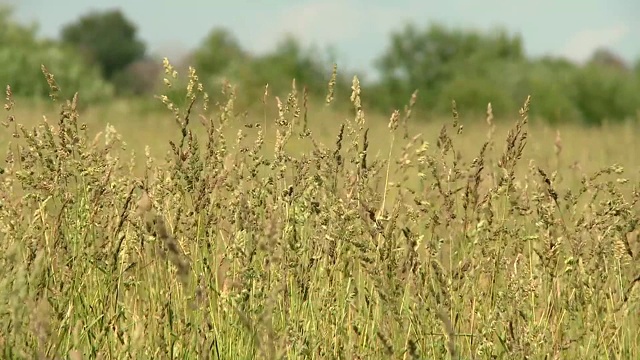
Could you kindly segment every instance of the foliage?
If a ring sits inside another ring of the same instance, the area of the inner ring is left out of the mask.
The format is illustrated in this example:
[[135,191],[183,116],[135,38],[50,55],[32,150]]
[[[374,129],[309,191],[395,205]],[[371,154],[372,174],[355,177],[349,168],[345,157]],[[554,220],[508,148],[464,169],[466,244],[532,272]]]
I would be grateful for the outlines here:
[[606,120],[610,121],[622,119],[635,115],[640,108],[640,81],[634,77],[631,71],[615,67],[600,65],[596,63],[591,63],[580,69],[573,84],[576,92],[574,100],[578,107],[584,120],[590,124],[599,124]]
[[146,49],[145,44],[137,38],[137,28],[130,20],[126,18],[120,10],[107,10],[102,12],[95,11],[82,16],[78,20],[63,27],[61,34],[63,42],[70,44],[82,50],[90,61],[99,65],[105,78],[110,80],[129,65],[144,56]]
[[305,86],[309,92],[317,96],[323,94],[326,89],[326,83],[329,77],[332,65],[327,62],[322,62],[322,55],[312,49],[304,49],[296,39],[290,36],[285,38],[277,44],[276,48],[271,52],[256,58],[252,63],[252,68],[256,70],[249,75],[246,81],[250,83],[261,84],[269,83],[270,87],[279,92],[283,92],[290,88],[291,84],[284,79],[294,78],[299,86]]
[[225,29],[215,28],[208,35],[200,46],[194,51],[193,58],[194,64],[200,71],[203,76],[219,76],[224,73],[228,72],[229,68],[248,61],[249,55],[241,47],[235,36]]
[[[221,29],[214,29],[195,52],[193,62],[198,69],[205,83],[214,86],[219,86],[225,81],[231,81],[239,86],[244,102],[256,102],[262,98],[267,84],[269,93],[284,96],[291,85],[290,79],[294,79],[300,88],[305,88],[310,95],[317,98],[323,95],[326,88],[326,83],[329,78],[333,64],[323,60],[322,54],[312,48],[304,49],[295,37],[289,36],[281,40],[271,52],[259,55],[250,55],[247,51],[243,50],[236,39],[228,31]],[[346,81],[339,77],[337,87],[345,89]]]
[[[384,94],[389,97],[390,105],[396,108],[407,99],[415,89],[420,89],[421,93],[419,104],[424,107],[434,107],[437,103],[439,93],[457,79],[469,76],[483,76],[489,63],[507,60],[520,60],[524,57],[520,37],[512,37],[503,32],[486,35],[474,32],[458,30],[450,30],[436,24],[422,30],[409,23],[402,30],[391,34],[389,46],[376,62],[381,76],[380,89],[387,89],[392,94]],[[488,84],[490,80],[485,77],[482,84]]]
[[[628,64],[621,57],[605,48],[597,49],[590,60],[581,65],[557,58],[547,57],[533,58],[525,56],[521,37],[499,29],[489,32],[470,29],[448,28],[439,24],[421,27],[411,23],[390,34],[388,46],[376,61],[377,80],[363,83],[363,91],[368,94],[363,106],[369,111],[386,114],[400,108],[416,94],[414,109],[426,121],[449,114],[453,100],[462,113],[471,117],[480,116],[490,103],[499,120],[517,111],[524,98],[531,94],[537,105],[531,112],[532,119],[554,124],[565,122],[598,125],[608,122],[617,122],[640,117],[640,61],[634,65]],[[46,96],[49,92],[36,68],[43,62],[57,75],[67,97],[79,90],[89,100],[103,98],[115,87],[118,96],[129,99],[134,96],[143,101],[156,94],[161,83],[161,65],[159,60],[144,56],[146,46],[137,36],[136,26],[118,10],[88,13],[62,30],[63,45],[53,40],[41,41],[35,39],[35,28],[21,27],[9,21],[9,12],[2,15],[4,32],[0,36],[4,46],[0,48],[0,76],[11,84],[16,96]],[[286,36],[269,52],[256,54],[244,49],[236,37],[227,29],[217,27],[212,29],[199,46],[183,60],[182,72],[193,66],[199,69],[199,81],[210,87],[218,87],[230,81],[237,85],[237,106],[244,110],[261,105],[265,92],[284,99],[291,85],[290,79],[295,79],[296,85],[306,98],[317,103],[324,101],[324,93],[335,64],[327,51],[321,51],[313,46],[305,47],[293,36]],[[351,80],[338,73],[333,80],[337,101],[343,107],[350,106],[344,95],[350,92]],[[187,85],[184,81],[165,94],[182,107],[188,103],[183,88]],[[78,53],[100,68],[109,85],[100,80],[94,67],[82,64]],[[221,93],[212,93],[212,101],[225,101]]]
[[113,92],[112,86],[104,81],[96,68],[85,64],[79,53],[71,48],[63,46],[51,41],[36,39],[36,27],[22,26],[11,20],[11,11],[5,8],[0,11],[0,83],[4,89],[9,84],[14,95],[21,97],[47,97],[50,92],[49,88],[42,75],[41,65],[57,74],[56,80],[61,89],[61,94],[68,97],[72,96],[75,91],[81,91],[84,102],[89,103],[110,98]]
[[553,123],[571,121],[598,124],[606,119],[619,121],[634,116],[640,107],[638,92],[640,81],[637,77],[629,76],[630,71],[622,59],[605,49],[597,50],[587,65],[581,66],[562,60],[545,57],[537,59],[525,59],[521,39],[517,36],[511,36],[502,31],[490,33],[449,29],[436,24],[421,30],[410,23],[402,30],[391,34],[389,46],[376,62],[381,75],[381,81],[373,86],[375,98],[370,99],[371,105],[386,111],[400,107],[414,90],[419,90],[418,109],[441,116],[448,111],[448,106],[453,99],[464,109],[482,109],[489,101],[501,115],[513,111],[527,94],[532,94],[538,105],[532,116]]
[[[529,98],[500,147],[490,110],[486,120],[491,130],[476,149],[461,139],[465,132],[456,116],[429,140],[420,134],[403,136],[413,109],[393,113],[387,124],[377,125],[360,111],[360,88],[355,80],[351,99],[355,117],[340,117],[338,133],[320,137],[314,112],[308,111],[295,88],[264,125],[247,126],[235,107],[234,93],[223,87],[227,102],[209,103],[195,71],[186,78],[188,106],[178,108],[166,97],[167,121],[177,128],[164,162],[148,155],[127,159],[122,135],[109,125],[96,137],[78,112],[78,97],[61,105],[59,122],[42,122],[31,130],[15,124],[0,182],[0,266],[5,270],[0,283],[0,348],[3,358],[308,358],[313,359],[412,358],[416,359],[639,358],[638,323],[638,212],[640,178],[624,178],[624,169],[617,164],[592,172],[561,166],[563,143],[557,138],[553,154],[536,162],[527,155],[527,147],[548,144],[545,137],[529,137]],[[154,115],[155,122],[137,130],[145,141],[153,138],[162,118]],[[619,148],[615,160],[629,152],[617,138],[612,143]],[[9,93],[6,108],[12,115],[17,109]],[[307,152],[292,147],[296,142],[306,144]],[[173,74],[172,65],[165,61],[166,73]]]

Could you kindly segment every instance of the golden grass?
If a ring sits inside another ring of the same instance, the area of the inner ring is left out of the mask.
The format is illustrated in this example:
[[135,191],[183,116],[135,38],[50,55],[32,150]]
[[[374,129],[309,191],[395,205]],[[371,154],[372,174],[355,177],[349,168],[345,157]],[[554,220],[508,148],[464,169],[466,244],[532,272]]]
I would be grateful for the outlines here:
[[165,101],[168,112],[138,112],[128,103],[78,111],[76,98],[55,108],[22,106],[7,95],[8,122],[0,141],[8,151],[0,185],[1,265],[5,272],[0,282],[0,348],[3,358],[133,358],[233,359],[270,358],[360,359],[381,358],[529,359],[581,358],[624,359],[640,357],[638,327],[638,266],[637,209],[639,176],[635,137],[639,126],[628,124],[589,129],[565,125],[557,129],[528,122],[528,100],[512,119],[496,122],[490,110],[485,119],[468,119],[454,111],[452,119],[425,125],[408,108],[384,119],[361,111],[359,83],[354,82],[351,113],[341,113],[321,104],[311,104],[294,88],[287,98],[265,97],[265,110],[242,115],[233,107],[234,93],[225,87],[225,102],[207,104],[194,71],[190,73],[188,95],[196,104],[189,112]]

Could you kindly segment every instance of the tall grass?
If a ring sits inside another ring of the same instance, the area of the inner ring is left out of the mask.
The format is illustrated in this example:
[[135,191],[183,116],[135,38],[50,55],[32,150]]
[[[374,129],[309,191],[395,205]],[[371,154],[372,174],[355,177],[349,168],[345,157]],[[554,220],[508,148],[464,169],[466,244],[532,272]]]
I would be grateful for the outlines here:
[[[155,122],[173,121],[176,132],[162,162],[147,148],[144,157],[130,156],[117,129],[110,126],[96,135],[80,118],[77,95],[71,100],[58,99],[55,78],[43,68],[54,102],[61,107],[57,122],[46,117],[31,129],[20,124],[9,86],[6,92],[6,133],[10,136],[0,182],[1,266],[4,273],[0,281],[0,348],[3,358],[114,358],[251,359],[256,358],[383,359],[550,359],[569,358],[628,359],[640,357],[638,293],[633,287],[639,280],[637,223],[638,177],[624,178],[624,168],[617,164],[585,173],[579,164],[563,164],[563,156],[572,140],[530,138],[528,113],[531,99],[526,100],[512,128],[501,139],[489,105],[484,132],[478,125],[465,126],[453,104],[452,121],[442,125],[434,142],[412,132],[412,103],[389,117],[384,131],[370,121],[361,104],[361,87],[354,77],[351,115],[334,124],[318,124],[305,93],[294,86],[286,98],[273,98],[265,91],[265,112],[247,118],[234,107],[235,88],[224,85],[220,102],[209,99],[192,68],[188,76],[186,108],[180,108],[166,97],[160,96],[170,115]],[[553,151],[549,157],[525,157],[528,143],[553,143]],[[155,124],[139,131],[140,143],[153,141]],[[323,126],[338,128],[331,138],[317,135]],[[177,76],[169,63],[165,62],[168,87]],[[465,134],[471,128],[479,146],[472,149]],[[273,118],[267,104],[277,104]],[[331,84],[327,104],[333,100]]]

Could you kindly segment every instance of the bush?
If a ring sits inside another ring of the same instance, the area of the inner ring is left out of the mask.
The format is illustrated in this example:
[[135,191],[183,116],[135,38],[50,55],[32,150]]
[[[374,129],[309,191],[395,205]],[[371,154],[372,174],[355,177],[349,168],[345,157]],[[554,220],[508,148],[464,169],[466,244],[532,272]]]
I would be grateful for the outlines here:
[[99,67],[103,76],[108,80],[112,80],[114,76],[121,72],[132,63],[143,58],[146,50],[146,45],[138,39],[136,26],[128,19],[124,15],[121,10],[108,10],[106,11],[94,11],[82,16],[76,21],[64,26],[61,33],[63,43],[71,45],[83,52],[86,61]]
[[578,71],[574,81],[575,91],[572,99],[578,108],[585,123],[597,125],[607,120],[623,120],[634,116],[640,108],[640,82],[633,75],[631,71],[623,70],[601,66],[594,64],[589,64]]
[[36,39],[35,29],[21,26],[11,21],[9,17],[9,12],[0,12],[0,58],[0,82],[3,86],[10,85],[14,95],[22,97],[44,97],[49,95],[49,88],[41,70],[41,65],[45,66],[48,70],[56,75],[55,79],[61,90],[60,95],[69,99],[77,91],[82,93],[83,101],[89,103],[109,99],[113,94],[113,89],[111,85],[103,80],[98,69],[85,63],[81,55],[74,49],[60,45],[54,42]]

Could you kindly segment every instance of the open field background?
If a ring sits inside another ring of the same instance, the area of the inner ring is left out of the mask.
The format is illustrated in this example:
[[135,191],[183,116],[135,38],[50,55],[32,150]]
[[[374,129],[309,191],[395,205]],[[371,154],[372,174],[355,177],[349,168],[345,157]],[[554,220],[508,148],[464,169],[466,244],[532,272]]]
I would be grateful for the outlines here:
[[[560,172],[568,187],[577,186],[584,173],[592,173],[612,165],[619,165],[625,169],[625,177],[636,180],[640,174],[640,159],[636,154],[640,153],[637,137],[640,127],[636,120],[610,123],[601,126],[587,127],[575,123],[561,124],[548,124],[533,117],[527,127],[528,136],[527,145],[522,152],[525,159],[517,164],[520,175],[527,170],[530,161],[547,170]],[[158,98],[148,103],[141,103],[121,100],[102,105],[92,106],[81,112],[82,122],[87,125],[88,136],[102,142],[107,127],[113,127],[124,144],[116,150],[125,161],[135,157],[136,175],[144,169],[144,156],[147,148],[151,156],[162,162],[170,149],[169,141],[175,141],[180,134],[180,127]],[[392,137],[388,127],[390,116],[366,110],[366,126],[369,136],[369,154],[388,158],[390,149],[393,160],[401,156],[408,139],[418,135],[434,148],[443,127],[454,134],[453,115],[424,121],[420,112],[414,112],[405,129],[404,122],[399,126],[394,146],[391,146]],[[485,115],[459,113],[459,122],[464,131],[455,135],[456,149],[467,162],[474,159],[485,142],[491,140],[496,144],[486,152],[494,158],[503,152],[507,135],[519,118],[518,113],[495,115],[495,119],[489,124]],[[271,157],[275,145],[277,126],[275,120],[278,116],[277,102],[273,96],[269,96],[267,105],[255,105],[250,111],[242,108],[223,130],[232,150],[240,148],[236,143],[239,130],[250,139],[255,139],[259,129],[264,129],[264,144],[263,155]],[[342,124],[355,117],[352,110],[315,101],[307,106],[308,120],[306,126],[314,135],[315,139],[328,147],[334,146]],[[52,126],[58,121],[60,111],[56,104],[51,102],[34,102],[30,100],[17,101],[16,106],[9,114],[27,129],[40,125],[45,117]],[[313,150],[312,141],[294,135],[285,149],[297,155]],[[202,116],[213,117],[220,116],[214,109],[199,115],[191,121],[190,129],[199,137],[206,137],[206,128],[202,122]],[[0,145],[5,147],[12,140],[13,125],[0,138]],[[300,130],[304,127],[303,119],[298,119]]]

